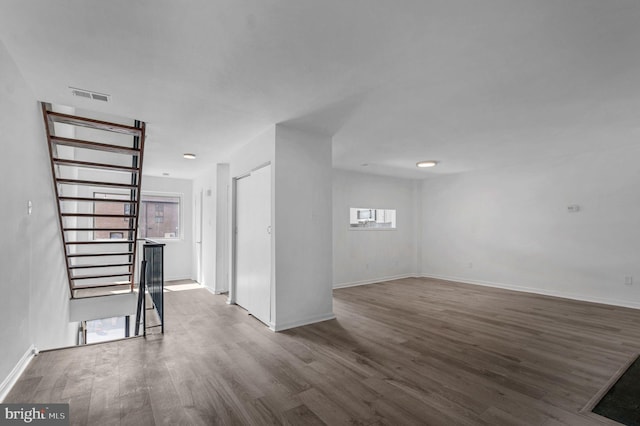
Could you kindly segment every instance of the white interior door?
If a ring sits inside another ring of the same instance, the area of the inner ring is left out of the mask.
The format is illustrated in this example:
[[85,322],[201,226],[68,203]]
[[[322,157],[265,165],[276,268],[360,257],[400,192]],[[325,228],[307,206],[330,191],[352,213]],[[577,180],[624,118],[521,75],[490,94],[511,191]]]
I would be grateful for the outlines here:
[[271,287],[271,166],[265,166],[236,181],[236,303],[248,310],[252,315],[266,323],[270,323]]

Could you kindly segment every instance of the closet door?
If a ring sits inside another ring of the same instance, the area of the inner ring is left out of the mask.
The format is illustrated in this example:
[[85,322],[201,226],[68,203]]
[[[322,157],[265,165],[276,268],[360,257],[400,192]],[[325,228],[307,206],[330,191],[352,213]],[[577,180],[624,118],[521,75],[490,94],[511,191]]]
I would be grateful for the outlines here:
[[270,323],[271,289],[271,168],[269,165],[252,172],[249,176],[236,181],[236,225],[237,229],[236,242],[236,303],[248,310],[253,316],[266,323]]

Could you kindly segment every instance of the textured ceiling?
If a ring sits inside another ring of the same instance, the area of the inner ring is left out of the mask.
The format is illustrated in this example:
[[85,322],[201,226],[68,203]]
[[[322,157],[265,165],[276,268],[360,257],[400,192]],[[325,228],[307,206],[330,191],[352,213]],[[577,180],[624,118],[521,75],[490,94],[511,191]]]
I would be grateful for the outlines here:
[[[634,144],[640,135],[640,3],[636,0],[493,1],[263,0],[206,0],[176,1],[0,0],[0,38],[39,100],[145,120],[149,130],[145,167],[150,174],[192,178],[217,162],[224,162],[232,150],[273,123],[284,123],[333,136],[335,167],[410,178],[418,178],[516,164],[589,151],[612,149]],[[110,94],[113,100],[108,105],[71,96],[68,85]],[[418,170],[414,163],[428,158],[442,161],[435,169]],[[198,153],[196,161],[182,160],[182,152]]]

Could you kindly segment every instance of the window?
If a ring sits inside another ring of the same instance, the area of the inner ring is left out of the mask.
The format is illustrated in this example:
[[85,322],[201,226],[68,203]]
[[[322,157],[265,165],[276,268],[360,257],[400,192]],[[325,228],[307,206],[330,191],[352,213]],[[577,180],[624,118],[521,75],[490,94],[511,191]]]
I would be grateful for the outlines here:
[[120,215],[120,217],[94,217],[94,227],[100,229],[93,232],[93,239],[123,239],[128,238],[128,233],[124,229],[130,228],[129,223],[130,219],[121,216],[124,215],[130,215],[132,208],[129,198],[129,194],[123,193],[110,193],[94,192],[94,198],[97,200],[103,199],[116,200],[122,200],[122,202],[102,202],[98,201],[94,202],[94,214]]
[[96,343],[124,338],[129,335],[126,331],[127,322],[126,317],[114,317],[110,318],[84,321],[84,344]]
[[[138,220],[139,238],[162,239],[180,239],[181,213],[181,197],[177,195],[143,194],[141,199],[140,212]],[[94,202],[94,214],[117,215],[121,217],[94,217],[94,227],[101,229],[94,231],[94,239],[128,239],[128,232],[122,229],[129,228],[130,218],[122,217],[131,215],[135,209],[135,203],[129,200],[129,194],[119,193],[106,193],[94,192],[94,199],[122,200],[122,202]]]
[[177,195],[143,194],[141,200],[140,215],[139,220],[140,238],[163,239],[176,239],[180,238],[181,215],[181,197]]
[[385,230],[396,229],[396,209],[390,209],[358,208],[350,208],[350,220],[349,229],[356,229],[379,230]]

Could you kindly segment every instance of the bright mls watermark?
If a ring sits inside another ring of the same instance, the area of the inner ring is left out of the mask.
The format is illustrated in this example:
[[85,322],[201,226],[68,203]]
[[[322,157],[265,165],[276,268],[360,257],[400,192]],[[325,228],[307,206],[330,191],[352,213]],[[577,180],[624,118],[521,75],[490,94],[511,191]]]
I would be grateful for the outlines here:
[[31,424],[41,426],[60,426],[69,425],[69,404],[0,404],[0,426],[11,425],[18,425]]

